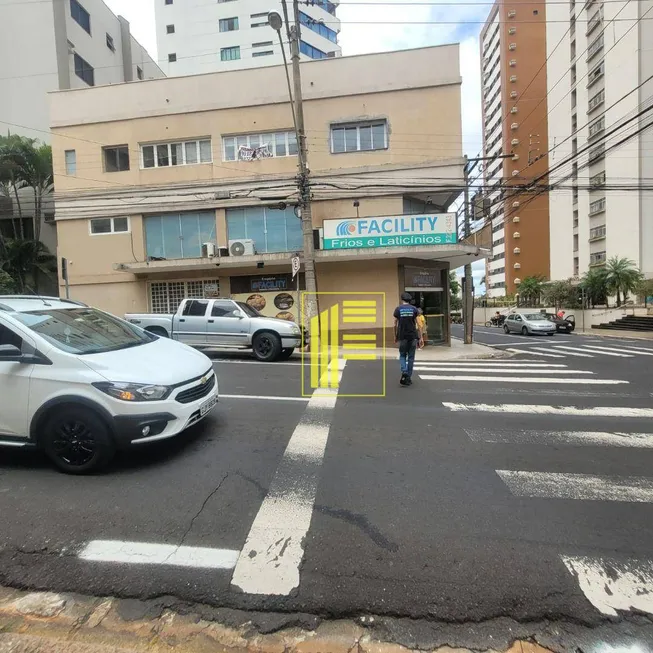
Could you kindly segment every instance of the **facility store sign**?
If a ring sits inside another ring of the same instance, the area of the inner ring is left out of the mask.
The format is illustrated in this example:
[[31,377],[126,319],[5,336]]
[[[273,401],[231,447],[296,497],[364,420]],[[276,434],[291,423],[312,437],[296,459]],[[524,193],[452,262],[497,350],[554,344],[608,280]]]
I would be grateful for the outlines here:
[[452,212],[441,214],[373,217],[338,220],[325,220],[323,226],[323,248],[327,250],[340,249],[411,246],[453,244],[457,242],[455,227],[455,216]]

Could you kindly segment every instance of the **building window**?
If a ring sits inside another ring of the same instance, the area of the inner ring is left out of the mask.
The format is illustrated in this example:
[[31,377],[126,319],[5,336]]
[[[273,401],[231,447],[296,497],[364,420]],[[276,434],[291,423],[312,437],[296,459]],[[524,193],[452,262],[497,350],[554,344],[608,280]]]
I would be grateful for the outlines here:
[[588,113],[594,110],[604,103],[605,95],[604,90],[600,90],[596,95],[589,99],[588,106]]
[[228,235],[228,240],[235,240],[250,239],[254,241],[254,245],[256,253],[291,252],[301,250],[303,241],[301,221],[297,219],[293,208],[289,207],[284,210],[268,207],[249,207],[242,209],[227,209],[226,216]]
[[173,0],[164,0],[164,4],[167,5],[171,5],[173,4]]
[[201,258],[202,244],[208,242],[216,243],[216,220],[214,211],[179,213],[144,217],[146,248],[146,255],[153,259],[168,259]]
[[219,5],[220,3],[224,3],[233,1],[235,0],[218,0]]
[[322,22],[315,20],[305,13],[300,11],[299,14],[301,24],[306,26],[311,30],[333,42],[333,43],[337,43],[337,33],[328,27]]
[[70,0],[71,17],[88,33],[91,34],[91,30],[90,15],[78,1],[79,0]]
[[592,163],[601,159],[605,156],[605,144],[601,143],[595,147],[590,150],[588,156],[588,162]]
[[605,171],[603,171],[589,178],[590,186],[592,188],[599,188],[605,185],[606,181],[606,175]]
[[166,33],[169,34],[174,34],[175,32],[175,28],[174,24],[171,24],[166,26]]
[[89,222],[89,226],[91,235],[101,235],[117,233],[124,233],[129,232],[129,219],[126,217],[117,217],[113,218],[107,218],[91,219]]
[[597,240],[602,239],[606,237],[606,227],[607,226],[603,225],[590,229],[590,240]]
[[313,59],[322,59],[327,57],[326,53],[305,42],[306,41],[300,41],[300,52],[304,54]]
[[252,44],[252,48],[261,47],[266,47],[274,45],[272,41],[266,41],[264,42],[260,42],[254,43]]
[[604,74],[604,62],[602,61],[599,65],[592,70],[588,75],[588,79],[587,86],[588,88],[600,79]]
[[65,163],[66,175],[76,175],[76,150],[65,150]]
[[297,146],[296,135],[293,130],[273,133],[257,134],[246,134],[235,136],[223,137],[223,161],[248,160],[263,158],[293,156],[297,154]]
[[222,48],[220,51],[220,55],[221,61],[232,61],[240,59],[240,46],[233,46],[235,47]]
[[595,136],[604,130],[605,126],[605,117],[603,116],[589,126],[589,137],[591,138]]
[[113,38],[109,33],[106,33],[106,44],[109,49],[113,52],[115,53],[115,46]]
[[177,57],[176,53],[170,53],[168,56],[168,62],[172,63],[177,61]]
[[605,198],[601,198],[601,199],[591,202],[589,206],[589,215],[595,215],[604,211],[606,207],[606,202]]
[[344,125],[332,125],[330,137],[332,153],[339,153],[357,151],[365,151],[387,149],[388,145],[387,138],[387,125],[386,121],[376,121],[372,122],[366,122]]
[[238,21],[238,17],[233,17],[231,18],[219,19],[219,31],[224,32],[235,31],[239,29]]
[[604,43],[604,37],[602,32],[587,48],[587,61],[594,57],[599,51],[603,49]]
[[269,19],[267,18],[268,14],[266,13],[261,15],[266,16],[266,20],[260,21],[252,22],[250,26],[252,28],[256,28],[269,25]]
[[274,54],[274,50],[268,50],[266,51],[261,51],[253,52],[251,56],[256,57],[269,56]]
[[108,147],[103,148],[104,168],[105,172],[111,172],[126,171],[130,169],[129,150],[127,145],[122,146]]
[[139,66],[137,66],[137,77],[139,80],[143,80],[144,78],[144,74],[143,69]]
[[335,15],[336,9],[336,5],[332,3],[327,0],[315,0],[310,3],[320,7],[332,15]]
[[141,167],[146,168],[163,167],[183,165],[189,165],[201,163],[212,163],[212,148],[210,139],[202,139],[180,142],[141,145]]
[[76,75],[84,81],[90,86],[94,86],[94,68],[77,54],[75,52],[74,57],[74,66]]
[[603,265],[606,261],[606,251],[601,251],[603,252],[590,253],[590,266],[594,266]]
[[158,314],[168,314],[175,313],[183,300],[187,298],[198,298],[209,299],[218,297],[220,287],[218,279],[205,279],[203,280],[153,282],[149,284],[150,312]]

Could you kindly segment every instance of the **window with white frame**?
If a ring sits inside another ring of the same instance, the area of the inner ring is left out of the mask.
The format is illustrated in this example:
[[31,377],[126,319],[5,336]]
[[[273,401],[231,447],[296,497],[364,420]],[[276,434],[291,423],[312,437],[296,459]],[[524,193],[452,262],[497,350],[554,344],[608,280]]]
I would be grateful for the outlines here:
[[159,314],[166,314],[175,313],[182,301],[187,298],[209,299],[219,297],[220,284],[218,279],[205,279],[201,280],[153,282],[149,284],[149,299],[151,312]]
[[384,119],[383,121],[373,121],[348,124],[331,125],[330,144],[332,153],[340,153],[356,151],[365,151],[386,149],[388,147],[387,128],[387,123]]
[[66,175],[76,175],[76,150],[65,150],[64,154],[65,156],[65,163]]
[[235,31],[239,29],[238,17],[232,17],[219,20],[219,31],[224,32]]
[[197,139],[197,140],[141,145],[141,168],[147,168],[177,166],[212,162],[212,148],[210,139]]
[[113,218],[103,218],[91,219],[89,228],[91,235],[101,235],[117,233],[124,233],[129,232],[129,219],[126,217],[115,217]]
[[[261,158],[293,156],[297,154],[297,146],[296,135],[294,131],[284,131],[280,132],[257,134],[245,134],[223,137],[223,161],[248,160],[255,158]],[[258,152],[260,156],[252,156],[252,152]]]

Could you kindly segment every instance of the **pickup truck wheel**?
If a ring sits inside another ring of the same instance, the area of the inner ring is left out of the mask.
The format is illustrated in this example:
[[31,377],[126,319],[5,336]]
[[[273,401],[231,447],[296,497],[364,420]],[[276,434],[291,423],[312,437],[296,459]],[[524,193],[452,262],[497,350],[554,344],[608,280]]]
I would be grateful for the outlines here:
[[253,351],[256,358],[261,361],[272,361],[277,360],[280,356],[282,349],[280,337],[276,333],[268,332],[261,332],[263,333],[256,334],[253,341]]
[[292,355],[294,351],[294,348],[283,348],[279,356],[279,360],[288,360]]
[[99,470],[107,465],[115,455],[115,446],[108,428],[102,419],[93,411],[85,407],[73,405],[58,409],[50,415],[44,425],[44,430],[40,438],[40,443],[45,453],[59,470],[71,474],[82,474]]
[[155,327],[151,327],[144,329],[148,332],[151,333],[160,337],[168,338],[169,336],[168,332],[162,327],[158,327],[154,326]]

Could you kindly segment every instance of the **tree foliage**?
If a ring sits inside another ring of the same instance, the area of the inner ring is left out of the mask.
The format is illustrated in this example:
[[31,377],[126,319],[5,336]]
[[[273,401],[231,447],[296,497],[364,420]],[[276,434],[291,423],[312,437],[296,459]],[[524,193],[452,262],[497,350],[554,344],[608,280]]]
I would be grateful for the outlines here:
[[0,269],[0,295],[5,294],[10,294],[15,292],[15,285],[13,280],[11,276],[5,271]]
[[578,308],[580,305],[578,288],[572,284],[571,280],[557,281],[544,285],[543,290],[543,297],[546,304],[553,306],[557,309],[563,308]]
[[602,268],[590,268],[582,277],[580,286],[584,291],[586,297],[591,307],[593,308],[598,305],[607,305],[608,287],[606,269]]
[[15,292],[22,293],[38,292],[39,280],[40,276],[50,276],[56,272],[56,259],[42,242],[33,240],[7,240],[4,244],[4,250],[0,251],[0,270],[10,277]]
[[527,304],[535,306],[539,304],[543,286],[546,279],[543,275],[532,275],[524,278],[519,285],[519,290],[520,298]]
[[624,257],[619,257],[615,256],[610,258],[607,262],[605,268],[607,286],[608,292],[615,295],[617,307],[621,306],[623,296],[623,301],[627,301],[629,293],[635,293],[643,279],[643,275],[637,268],[633,261]]

